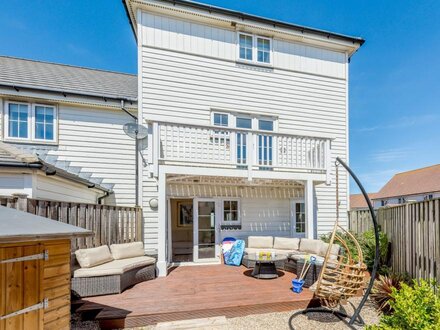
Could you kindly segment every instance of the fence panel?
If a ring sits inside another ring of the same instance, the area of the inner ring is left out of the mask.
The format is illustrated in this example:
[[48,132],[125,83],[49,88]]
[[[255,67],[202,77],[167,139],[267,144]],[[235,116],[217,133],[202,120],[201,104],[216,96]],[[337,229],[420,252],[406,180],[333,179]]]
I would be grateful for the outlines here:
[[[378,208],[377,213],[377,217],[378,223],[382,231],[386,233],[391,243],[391,266],[394,272],[403,273],[407,272],[412,278],[436,279],[440,282],[440,199],[430,200],[394,206]],[[368,211],[349,211],[349,229],[356,233],[361,233],[372,228],[372,222]]]
[[91,230],[94,232],[94,236],[72,240],[72,249],[73,251],[79,248],[94,247],[102,245],[106,245],[138,241],[142,241],[142,215],[141,208],[137,207],[124,207],[93,204],[53,201],[26,198],[26,195],[17,195],[12,196],[0,196],[0,205],[21,210],[26,212],[45,217],[68,224]]

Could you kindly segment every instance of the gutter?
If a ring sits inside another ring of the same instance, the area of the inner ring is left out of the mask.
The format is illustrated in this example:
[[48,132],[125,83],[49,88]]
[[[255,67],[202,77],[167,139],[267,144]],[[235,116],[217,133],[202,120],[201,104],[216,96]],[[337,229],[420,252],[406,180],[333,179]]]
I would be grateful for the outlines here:
[[0,87],[6,87],[15,89],[18,93],[22,89],[39,92],[43,91],[48,92],[58,93],[67,98],[67,94],[76,96],[95,97],[101,99],[105,101],[109,100],[113,100],[117,101],[122,100],[132,103],[137,103],[137,98],[124,97],[116,96],[105,95],[94,93],[88,93],[84,92],[82,93],[70,91],[64,91],[59,89],[44,87],[40,87],[24,85],[9,85],[4,83],[0,85]]

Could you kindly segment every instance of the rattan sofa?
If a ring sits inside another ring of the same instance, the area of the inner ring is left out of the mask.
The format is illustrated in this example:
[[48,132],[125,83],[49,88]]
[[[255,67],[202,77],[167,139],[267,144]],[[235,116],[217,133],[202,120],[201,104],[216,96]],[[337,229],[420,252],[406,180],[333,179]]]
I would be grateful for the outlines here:
[[[143,255],[143,244],[141,252],[141,242],[137,242],[136,252],[133,254],[133,243],[110,245],[111,253],[107,246],[91,249],[87,249],[79,250],[75,253],[80,267],[76,267],[73,272],[73,277],[71,281],[71,290],[78,296],[83,297],[103,295],[120,293],[127,288],[141,282],[156,278],[156,260],[151,257]],[[83,256],[89,254],[88,259]]]
[[[320,261],[322,261],[328,248],[328,244],[320,240],[307,239],[265,236],[249,236],[247,240],[247,245],[242,262],[243,265],[248,268],[252,268],[255,266],[255,262],[247,258],[248,255],[263,252],[275,252],[278,256],[282,255],[286,256],[286,262],[276,262],[276,268],[296,273],[297,271],[297,261],[302,260],[308,255],[313,255]],[[339,245],[334,244],[331,253],[336,259],[340,249]]]

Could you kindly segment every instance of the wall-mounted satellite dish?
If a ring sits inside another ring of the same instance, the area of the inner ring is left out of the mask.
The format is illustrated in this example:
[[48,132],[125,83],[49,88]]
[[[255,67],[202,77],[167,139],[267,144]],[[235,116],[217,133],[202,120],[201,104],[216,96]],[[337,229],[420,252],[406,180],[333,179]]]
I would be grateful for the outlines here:
[[123,129],[125,133],[126,134],[132,138],[138,140],[144,139],[148,134],[148,129],[144,126],[134,123],[131,122],[124,124]]

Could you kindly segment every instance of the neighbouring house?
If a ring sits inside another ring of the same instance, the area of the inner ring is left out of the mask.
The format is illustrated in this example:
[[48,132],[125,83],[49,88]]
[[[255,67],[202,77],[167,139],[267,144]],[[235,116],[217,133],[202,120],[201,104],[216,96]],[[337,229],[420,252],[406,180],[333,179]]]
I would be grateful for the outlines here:
[[[368,210],[368,206],[363,194],[351,194],[350,197],[350,211],[363,210]],[[373,205],[373,199],[375,198],[376,194],[377,193],[368,193],[368,197]]]
[[136,202],[136,182],[135,141],[124,132],[124,124],[135,121],[135,115],[137,111],[137,77],[132,75],[36,61],[0,56],[0,111],[1,116],[0,169],[0,195],[10,195],[14,193],[24,193],[33,198],[77,202],[100,203],[133,206]]
[[[348,72],[350,59],[363,43],[363,39],[296,25],[194,2],[179,0],[124,0],[125,6],[138,44],[138,122],[148,127],[148,139],[140,147],[146,163],[139,167],[143,187],[140,199],[145,221],[144,235],[146,250],[157,255],[159,276],[166,276],[168,265],[174,262],[218,262],[220,258],[220,243],[224,237],[245,238],[250,235],[265,235],[315,238],[332,230],[336,215],[335,158],[348,159]],[[348,203],[348,174],[340,169],[340,223],[346,226]]]
[[422,168],[396,174],[391,178],[373,198],[375,208],[390,205],[402,204],[413,201],[422,201],[436,198],[440,198],[440,164]]

